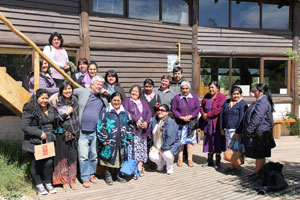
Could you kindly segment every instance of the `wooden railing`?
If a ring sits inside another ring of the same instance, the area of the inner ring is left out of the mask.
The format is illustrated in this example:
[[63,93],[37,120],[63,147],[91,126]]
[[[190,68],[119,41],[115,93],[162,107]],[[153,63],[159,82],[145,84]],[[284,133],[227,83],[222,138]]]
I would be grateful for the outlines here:
[[40,56],[45,60],[47,61],[49,65],[50,65],[54,68],[61,74],[65,77],[64,78],[71,82],[73,86],[78,87],[82,87],[77,83],[69,76],[49,58],[41,51],[39,47],[26,36],[15,27],[14,26],[14,25],[10,23],[8,19],[0,12],[0,20],[3,21],[10,30],[22,39],[30,46],[33,48],[34,52],[34,90],[36,91],[39,87],[39,83],[40,83],[39,79],[40,69],[39,62],[39,58]]

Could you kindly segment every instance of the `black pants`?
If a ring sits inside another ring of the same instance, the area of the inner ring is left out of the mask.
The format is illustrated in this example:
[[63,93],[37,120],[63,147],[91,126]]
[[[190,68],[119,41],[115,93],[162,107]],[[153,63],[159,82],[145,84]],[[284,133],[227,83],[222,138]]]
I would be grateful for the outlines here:
[[34,181],[36,185],[40,184],[42,183],[41,178],[42,174],[46,183],[50,183],[52,182],[53,164],[53,158],[51,158],[40,160],[35,160],[34,155],[33,153],[30,153],[31,165],[31,174]]

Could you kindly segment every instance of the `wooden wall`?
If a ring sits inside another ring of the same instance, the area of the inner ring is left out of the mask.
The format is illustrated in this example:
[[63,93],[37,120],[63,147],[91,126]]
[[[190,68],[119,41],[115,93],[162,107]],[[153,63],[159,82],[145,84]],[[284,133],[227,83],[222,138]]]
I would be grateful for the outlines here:
[[184,77],[191,82],[192,74],[192,30],[190,26],[184,26],[164,24],[159,22],[129,19],[111,18],[105,18],[94,16],[90,16],[90,36],[91,60],[96,62],[100,66],[99,73],[104,76],[105,72],[109,69],[113,69],[117,71],[119,76],[119,81],[127,93],[131,85],[136,84],[142,85],[143,81],[147,78],[152,78],[158,87],[160,83],[160,78],[163,74],[167,74],[167,55],[177,55],[177,50],[176,43],[181,42],[183,51],[182,60],[182,65],[184,72]]
[[292,32],[287,30],[288,31],[276,30],[239,30],[223,28],[198,27],[198,48],[200,51],[240,52],[265,53],[284,54],[284,51],[288,48],[292,48]]
[[[79,15],[80,9],[80,1],[76,0],[21,0],[0,0],[0,11],[22,32],[39,45],[43,45],[47,44],[50,33],[55,31],[61,33],[65,41],[65,46],[76,47],[80,46],[80,19]],[[0,21],[0,44],[24,44],[24,42],[7,29],[8,28]]]

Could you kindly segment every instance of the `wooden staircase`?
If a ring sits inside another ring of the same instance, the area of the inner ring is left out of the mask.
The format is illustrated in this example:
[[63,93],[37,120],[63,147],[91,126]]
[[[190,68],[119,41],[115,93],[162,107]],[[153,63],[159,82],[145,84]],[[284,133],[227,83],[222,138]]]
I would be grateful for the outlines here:
[[8,74],[6,72],[6,68],[4,67],[0,67],[0,100],[4,105],[18,116],[21,116],[22,114],[23,105],[28,101],[30,100],[31,94],[16,81]]

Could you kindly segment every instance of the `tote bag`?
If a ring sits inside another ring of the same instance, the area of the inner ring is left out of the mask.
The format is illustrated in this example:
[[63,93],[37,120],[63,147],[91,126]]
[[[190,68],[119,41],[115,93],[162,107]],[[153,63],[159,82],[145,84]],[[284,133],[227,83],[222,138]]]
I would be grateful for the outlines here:
[[[134,174],[136,171],[136,175],[138,179],[138,174],[137,161],[133,159],[129,159],[129,146],[128,144],[127,150],[128,158],[123,164],[120,170],[120,172],[124,174],[125,175],[130,176]],[[134,155],[134,151],[133,149],[133,153]],[[134,149],[133,145],[132,148]]]
[[52,157],[56,156],[55,155],[55,153],[54,142],[49,142],[49,144],[46,140],[46,143],[42,144],[42,140],[40,145],[35,145],[34,148],[34,152],[35,160],[40,160]]

